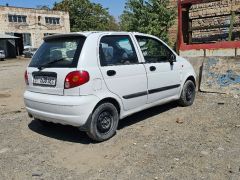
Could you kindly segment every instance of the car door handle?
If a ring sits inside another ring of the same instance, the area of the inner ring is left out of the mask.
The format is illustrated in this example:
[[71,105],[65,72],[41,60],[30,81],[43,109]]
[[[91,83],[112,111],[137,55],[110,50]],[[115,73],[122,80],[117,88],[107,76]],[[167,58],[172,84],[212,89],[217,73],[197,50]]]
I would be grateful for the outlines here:
[[150,66],[149,70],[150,68],[150,71],[155,71],[156,69],[156,67],[154,66]]
[[116,71],[114,70],[108,70],[107,73],[108,76],[112,76],[116,75]]

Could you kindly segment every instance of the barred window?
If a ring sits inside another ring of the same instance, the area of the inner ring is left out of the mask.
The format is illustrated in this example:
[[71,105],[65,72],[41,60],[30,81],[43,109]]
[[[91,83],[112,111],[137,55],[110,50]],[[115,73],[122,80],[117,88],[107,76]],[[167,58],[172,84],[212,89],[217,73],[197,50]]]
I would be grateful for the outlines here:
[[45,20],[46,24],[50,24],[59,25],[60,23],[60,18],[52,17],[45,17]]
[[21,15],[8,15],[8,21],[10,22],[25,23],[26,23],[26,20],[27,16]]

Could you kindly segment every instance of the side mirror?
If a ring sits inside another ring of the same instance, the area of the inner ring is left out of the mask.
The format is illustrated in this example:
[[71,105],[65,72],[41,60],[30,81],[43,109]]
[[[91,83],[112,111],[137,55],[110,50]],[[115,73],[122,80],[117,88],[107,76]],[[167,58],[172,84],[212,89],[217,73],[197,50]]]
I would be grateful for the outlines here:
[[169,58],[169,62],[172,66],[176,60],[176,56],[173,54],[171,54]]

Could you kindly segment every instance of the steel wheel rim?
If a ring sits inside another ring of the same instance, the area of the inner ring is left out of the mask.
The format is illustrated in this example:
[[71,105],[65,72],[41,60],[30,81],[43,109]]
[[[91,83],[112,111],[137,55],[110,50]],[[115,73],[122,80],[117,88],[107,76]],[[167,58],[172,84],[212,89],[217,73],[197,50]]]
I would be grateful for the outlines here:
[[103,113],[102,111],[98,117],[97,122],[97,130],[102,134],[106,134],[111,130],[113,122],[113,115],[108,111],[103,111]]

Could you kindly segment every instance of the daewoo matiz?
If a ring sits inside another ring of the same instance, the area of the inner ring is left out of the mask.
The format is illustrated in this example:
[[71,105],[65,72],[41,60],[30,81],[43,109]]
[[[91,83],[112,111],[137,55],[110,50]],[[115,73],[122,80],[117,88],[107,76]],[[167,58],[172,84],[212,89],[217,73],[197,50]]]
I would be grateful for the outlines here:
[[97,141],[103,141],[112,137],[116,132],[119,120],[139,111],[158,105],[172,101],[176,101],[182,106],[188,106],[192,105],[195,97],[196,77],[193,68],[188,61],[183,58],[178,56],[169,46],[155,36],[140,33],[122,32],[81,32],[79,33],[62,34],[45,37],[43,43],[33,57],[25,73],[25,79],[27,86],[24,95],[25,105],[30,117],[32,117],[45,125],[50,122],[74,126],[87,133],[91,138]]

